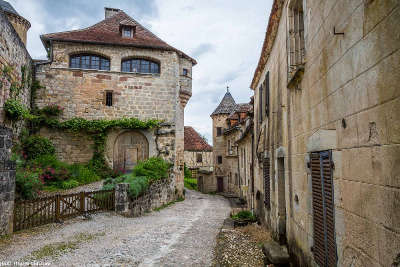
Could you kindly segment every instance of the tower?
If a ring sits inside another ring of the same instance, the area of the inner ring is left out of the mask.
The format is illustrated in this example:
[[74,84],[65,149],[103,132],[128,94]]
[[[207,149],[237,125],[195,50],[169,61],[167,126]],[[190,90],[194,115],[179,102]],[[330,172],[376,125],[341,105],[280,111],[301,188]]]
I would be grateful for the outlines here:
[[8,19],[13,26],[15,30],[26,47],[27,36],[27,32],[31,26],[30,22],[18,14],[16,10],[13,8],[11,4],[3,0],[0,0],[0,9],[6,14]]

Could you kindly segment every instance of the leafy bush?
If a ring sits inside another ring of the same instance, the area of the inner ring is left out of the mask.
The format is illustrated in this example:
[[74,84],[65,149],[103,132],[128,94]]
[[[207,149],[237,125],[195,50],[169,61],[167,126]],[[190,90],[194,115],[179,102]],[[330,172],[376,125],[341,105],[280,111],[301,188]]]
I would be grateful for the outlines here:
[[58,105],[52,104],[47,106],[46,106],[41,109],[41,112],[49,116],[56,116],[60,115],[63,111],[63,108]]
[[184,186],[189,189],[193,190],[197,190],[197,179],[194,179],[184,178]]
[[74,179],[81,184],[86,184],[94,182],[101,180],[101,177],[98,175],[91,169],[81,164],[74,164],[68,167],[70,172],[72,179]]
[[16,173],[16,191],[19,196],[20,197],[26,199],[32,199],[38,196],[38,191],[42,188],[43,184],[40,180],[39,177],[38,173],[31,172],[27,171],[19,170]]
[[62,182],[67,180],[70,178],[70,174],[67,168],[64,167],[54,168],[50,166],[44,169],[40,176],[40,178],[44,183],[48,184],[61,183],[61,188],[62,186]]
[[250,211],[244,210],[239,212],[235,215],[232,215],[231,218],[237,220],[248,220],[255,221],[256,219],[256,218]]
[[129,186],[129,191],[128,193],[131,198],[135,198],[143,194],[149,187],[150,183],[150,179],[147,177],[130,177],[125,180],[125,182],[129,183],[130,187]]
[[9,99],[5,102],[4,107],[4,109],[7,117],[12,120],[18,120],[22,119],[29,114],[29,112],[27,108],[19,101],[16,99]]
[[186,165],[185,163],[184,166],[184,178],[190,178],[188,179],[192,178],[192,174],[190,170]]
[[139,162],[135,167],[133,170],[133,176],[145,176],[155,180],[158,180],[163,178],[167,178],[168,174],[168,171],[171,166],[172,165],[159,157],[152,157],[145,161]]
[[26,158],[28,160],[37,158],[43,155],[52,155],[56,152],[54,146],[49,139],[40,136],[34,135],[31,136],[22,141],[22,148],[25,154]]
[[71,189],[80,185],[79,182],[73,179],[69,179],[71,180],[63,181],[61,184],[61,188],[64,189]]

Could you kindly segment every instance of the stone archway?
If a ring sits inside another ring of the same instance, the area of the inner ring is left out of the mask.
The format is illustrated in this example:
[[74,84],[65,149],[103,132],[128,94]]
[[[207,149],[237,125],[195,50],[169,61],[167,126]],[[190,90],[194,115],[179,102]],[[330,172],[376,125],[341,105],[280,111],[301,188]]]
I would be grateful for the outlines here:
[[148,159],[149,155],[149,144],[145,136],[139,132],[135,131],[127,131],[129,132],[124,132],[117,137],[114,144],[113,155],[113,164],[114,170],[120,170],[124,172],[128,172],[132,170],[140,160],[141,161]]

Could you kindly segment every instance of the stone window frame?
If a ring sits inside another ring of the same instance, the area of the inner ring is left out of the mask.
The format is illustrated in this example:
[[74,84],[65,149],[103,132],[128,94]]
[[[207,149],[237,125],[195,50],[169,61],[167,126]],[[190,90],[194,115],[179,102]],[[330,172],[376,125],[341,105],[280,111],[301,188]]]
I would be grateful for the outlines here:
[[[112,90],[106,90],[104,94],[104,104],[109,107],[112,107],[114,104],[114,94]],[[110,93],[111,95],[111,99],[109,97]],[[110,102],[111,101],[111,104]]]
[[[69,55],[69,68],[74,69],[94,70],[109,71],[110,71],[111,66],[111,62],[110,58],[100,54],[91,52],[80,52],[78,53],[74,53]],[[89,61],[88,68],[83,68],[82,65],[82,61],[83,57],[88,57]],[[78,65],[75,65],[74,60],[79,57],[79,61]],[[98,64],[94,64],[97,60],[94,60],[94,58],[98,58]]]
[[304,19],[303,0],[290,0],[288,4],[287,13],[287,23],[288,27],[287,44],[288,81],[288,87],[290,88],[294,87],[297,88],[302,78],[302,74],[304,73],[304,66],[306,61],[305,40],[304,33],[305,35]]
[[[157,75],[161,74],[161,63],[159,60],[151,58],[143,57],[127,57],[121,59],[121,72],[126,73],[135,73],[148,74]],[[134,71],[133,64],[134,61],[139,61],[138,71]],[[142,64],[145,64],[144,63],[148,64],[148,68],[147,72],[142,70]],[[126,63],[129,62],[129,71],[125,71],[124,68],[124,63]],[[154,67],[157,66],[156,70],[152,72],[152,68]]]

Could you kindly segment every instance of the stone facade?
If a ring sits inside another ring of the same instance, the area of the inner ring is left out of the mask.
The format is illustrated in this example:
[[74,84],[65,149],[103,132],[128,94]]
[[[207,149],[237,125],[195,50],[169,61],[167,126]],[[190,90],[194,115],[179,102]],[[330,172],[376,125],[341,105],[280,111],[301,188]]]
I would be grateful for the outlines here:
[[12,130],[1,125],[0,130],[0,160],[1,164],[0,169],[0,236],[10,234],[13,232],[13,212],[14,208],[15,186],[15,162],[10,160],[11,155],[12,139]]
[[[399,59],[400,39],[397,33],[400,20],[400,6],[398,1],[274,1],[262,54],[251,87],[255,94],[254,157],[255,193],[261,195],[252,207],[273,232],[276,238],[288,243],[289,249],[300,266],[316,266],[313,250],[314,242],[312,175],[309,166],[311,152],[328,151],[332,152],[334,208],[334,232],[338,266],[391,266],[400,251],[399,224],[400,220],[398,180],[400,122]],[[303,9],[304,33],[298,40],[304,39],[305,57],[302,66],[294,70],[288,67],[289,57],[293,50],[292,36],[297,31],[291,31],[292,7],[298,2]],[[265,193],[262,164],[264,159],[270,162],[270,207],[263,202]],[[269,89],[269,105],[265,102],[260,102],[260,98],[264,100],[266,82]]]
[[[126,40],[118,36],[119,43],[94,43],[89,41],[73,42],[66,40],[49,42],[50,61],[38,63],[36,69],[36,78],[43,87],[36,91],[35,104],[39,109],[48,105],[57,104],[64,108],[61,121],[78,117],[90,120],[106,119],[137,118],[141,120],[155,119],[163,121],[162,127],[155,130],[139,130],[131,131],[132,136],[144,136],[145,147],[139,149],[143,159],[154,156],[160,156],[173,163],[178,189],[182,193],[183,187],[183,169],[184,149],[183,134],[184,108],[191,95],[191,76],[194,60],[171,48],[166,49],[146,48],[125,44]],[[43,128],[40,133],[54,141],[59,158],[69,162],[86,162],[91,158],[93,141],[88,137],[82,134],[76,135],[68,133],[63,133]],[[70,67],[70,56],[84,53],[91,54],[104,57],[110,61],[110,70],[77,69]],[[137,58],[151,60],[159,64],[160,73],[135,73],[122,71],[122,61],[129,58]],[[126,157],[118,152],[118,137],[128,132],[122,129],[109,132],[107,136],[105,154],[110,167],[116,167],[117,158]],[[112,92],[112,105],[106,105],[106,92]],[[124,16],[124,23],[130,18],[124,13],[118,10],[113,16]],[[160,41],[145,29],[141,30],[156,41]],[[101,23],[116,23],[112,16]],[[41,37],[47,41],[51,34]],[[183,75],[183,69],[187,70],[188,75]]]
[[144,215],[145,213],[153,210],[171,202],[175,200],[175,183],[170,179],[165,179],[167,180],[162,180],[152,183],[149,188],[142,196],[132,199],[128,196],[129,184],[118,184],[115,191],[115,208],[116,212],[128,217],[136,217]]

